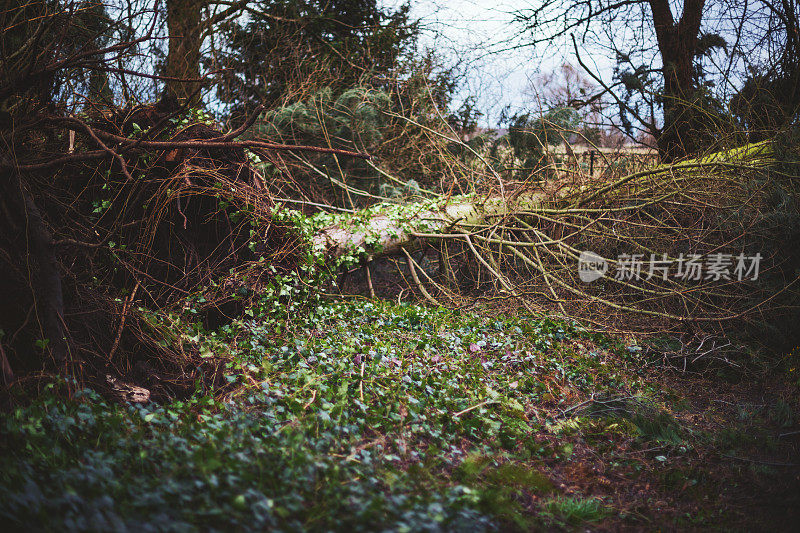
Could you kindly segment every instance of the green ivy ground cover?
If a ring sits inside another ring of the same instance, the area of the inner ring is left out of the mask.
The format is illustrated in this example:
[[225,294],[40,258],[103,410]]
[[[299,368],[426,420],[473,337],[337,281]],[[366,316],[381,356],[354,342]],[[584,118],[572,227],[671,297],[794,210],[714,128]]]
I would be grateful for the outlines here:
[[[569,488],[570,476],[598,456],[627,483],[639,483],[645,465],[671,470],[670,483],[702,484],[703,478],[688,468],[695,436],[652,402],[657,390],[637,372],[642,358],[637,348],[549,318],[491,318],[414,305],[379,302],[324,302],[310,298],[291,312],[286,300],[300,285],[267,296],[243,318],[209,332],[192,320],[191,305],[182,317],[151,315],[152,321],[169,321],[185,340],[227,363],[229,384],[221,391],[199,391],[192,399],[160,405],[117,405],[86,389],[68,400],[56,393],[64,385],[55,383],[31,403],[4,415],[0,427],[0,520],[9,529],[154,531],[233,530],[465,531],[585,527],[608,519],[647,525],[640,513],[622,508],[613,486],[604,491]],[[714,514],[705,510],[669,516],[672,524],[714,520]],[[610,400],[595,411],[571,408],[592,397],[618,398],[619,409]],[[630,399],[649,407],[628,416]]]

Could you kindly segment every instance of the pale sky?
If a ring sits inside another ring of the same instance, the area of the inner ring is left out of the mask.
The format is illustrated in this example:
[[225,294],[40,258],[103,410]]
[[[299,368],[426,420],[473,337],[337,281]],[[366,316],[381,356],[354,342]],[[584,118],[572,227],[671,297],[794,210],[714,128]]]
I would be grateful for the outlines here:
[[524,94],[536,69],[531,60],[532,50],[521,49],[502,52],[508,45],[520,42],[517,29],[513,24],[512,10],[521,6],[519,1],[499,0],[491,2],[472,0],[419,0],[413,4],[412,15],[422,19],[423,27],[432,31],[424,34],[423,42],[436,48],[446,60],[464,60],[470,78],[464,93],[478,95],[481,107],[491,114],[486,117],[490,123],[504,105],[524,106],[527,102]]
[[[434,47],[446,62],[463,61],[468,73],[468,82],[463,91],[463,97],[472,94],[478,96],[480,108],[488,114],[483,121],[487,125],[495,126],[502,107],[510,104],[513,108],[536,107],[531,82],[537,73],[551,71],[563,61],[554,50],[539,50],[543,58],[535,59],[534,51],[531,47],[513,48],[525,42],[519,27],[513,24],[513,11],[535,5],[535,0],[494,0],[490,2],[474,0],[412,0],[412,17],[421,19],[424,29],[422,45]],[[400,1],[384,0],[383,5],[390,7],[400,5]]]
[[[436,50],[446,64],[461,61],[468,74],[468,81],[460,95],[461,99],[469,95],[476,95],[481,110],[486,113],[481,125],[495,127],[503,106],[510,105],[513,112],[526,108],[536,111],[537,105],[534,81],[537,73],[550,73],[566,62],[581,70],[569,46],[564,46],[565,40],[536,49],[524,47],[526,36],[514,21],[513,12],[534,7],[542,0],[411,0],[411,18],[421,20],[423,29],[421,43]],[[769,49],[752,44],[745,54],[727,56],[727,50],[718,50],[702,60],[711,67],[711,79],[717,82],[723,100],[735,92],[747,65],[758,66],[765,62]],[[721,34],[731,43],[740,41],[735,31],[741,23],[740,19],[749,21],[747,30],[758,36],[768,22],[760,9],[743,7],[735,9],[736,0],[729,3],[710,3],[704,16],[703,30]],[[615,60],[606,43],[579,40],[581,59],[608,84],[612,83]],[[613,39],[622,45],[632,36],[627,33],[632,28],[601,28],[600,32],[591,32],[585,39]],[[645,47],[639,51],[641,64],[660,65],[657,49],[654,45],[651,52]],[[385,7],[398,7],[404,0],[381,0]],[[562,52],[562,47],[570,52],[565,56]]]

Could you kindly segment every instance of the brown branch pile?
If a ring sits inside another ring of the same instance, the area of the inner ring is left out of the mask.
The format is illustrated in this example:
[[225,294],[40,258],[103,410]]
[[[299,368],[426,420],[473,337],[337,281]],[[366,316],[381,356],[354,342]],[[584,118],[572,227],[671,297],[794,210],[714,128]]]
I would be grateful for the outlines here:
[[163,77],[133,68],[142,48],[157,38],[157,6],[131,10],[111,25],[124,33],[144,19],[148,21],[135,37],[98,45],[109,27],[97,27],[97,4],[69,2],[53,6],[37,1],[12,3],[0,10],[0,225],[0,366],[4,383],[43,371],[56,372],[103,384],[107,375],[131,377],[163,396],[193,391],[196,381],[212,385],[219,380],[218,361],[201,358],[193,342],[173,338],[174,333],[145,311],[163,310],[164,317],[212,279],[219,283],[217,296],[206,301],[204,319],[213,326],[241,311],[237,293],[244,277],[256,288],[270,266],[278,272],[295,268],[300,247],[294,229],[271,223],[273,204],[263,177],[250,165],[252,152],[267,158],[278,152],[314,152],[347,157],[367,157],[353,151],[278,143],[262,138],[239,139],[261,110],[229,132],[166,96],[154,105],[117,105],[95,89],[116,82],[126,98],[136,80],[160,81]]

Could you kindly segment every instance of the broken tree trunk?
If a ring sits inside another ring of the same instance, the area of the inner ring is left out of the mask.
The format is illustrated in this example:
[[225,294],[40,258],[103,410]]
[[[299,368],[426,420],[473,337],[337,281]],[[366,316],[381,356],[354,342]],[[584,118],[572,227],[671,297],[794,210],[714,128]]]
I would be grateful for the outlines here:
[[[773,164],[775,160],[771,143],[765,141],[709,154],[702,157],[673,164],[666,164],[627,175],[608,183],[589,183],[581,186],[552,184],[550,191],[526,191],[516,194],[485,197],[459,197],[447,199],[426,200],[406,205],[382,203],[353,214],[332,217],[327,215],[315,220],[311,240],[314,250],[336,261],[353,253],[370,256],[384,254],[400,253],[401,249],[418,246],[422,238],[441,238],[455,229],[463,233],[468,228],[492,223],[499,217],[529,213],[548,206],[576,212],[582,211],[591,204],[601,207],[614,205],[616,194],[642,182],[647,182],[666,193],[676,192],[677,182],[673,176],[677,173],[683,180],[693,179],[706,183],[716,173],[728,171],[758,171]],[[657,202],[658,195],[653,191],[649,197],[628,199],[644,206]]]
[[[412,279],[428,302],[439,303],[422,285],[436,286],[439,294],[450,295],[449,289],[420,270],[408,252],[430,241],[463,242],[465,252],[500,292],[518,298],[525,307],[532,305],[530,295],[542,296],[558,306],[564,316],[586,313],[591,320],[608,315],[612,320],[634,312],[649,320],[706,323],[736,320],[756,313],[776,296],[775,289],[743,276],[731,280],[732,264],[725,278],[716,279],[711,275],[688,277],[683,271],[687,250],[708,266],[716,253],[720,257],[759,257],[775,271],[782,260],[774,256],[767,257],[762,244],[773,237],[760,229],[759,206],[769,204],[768,190],[756,199],[752,184],[764,179],[764,171],[774,160],[771,144],[759,143],[622,176],[613,181],[587,181],[567,180],[546,185],[548,189],[485,197],[436,198],[403,205],[382,203],[354,213],[332,215],[324,212],[307,220],[311,225],[302,226],[314,249],[316,261],[331,270],[354,267],[383,255],[404,254]],[[587,251],[603,254],[602,281],[590,284],[580,276],[580,259]],[[658,260],[667,265],[661,277],[646,269]],[[742,220],[741,205],[753,206],[753,220]],[[720,243],[728,243],[730,251],[720,252]],[[732,213],[739,221],[735,226],[730,223]],[[788,291],[791,281],[779,291]]]
[[509,214],[535,210],[545,202],[547,195],[541,192],[526,192],[517,196],[478,198],[458,198],[446,203],[441,201],[425,201],[408,205],[380,204],[326,226],[319,230],[312,238],[313,249],[336,261],[350,256],[368,256],[400,253],[402,249],[416,248],[424,239],[445,236],[457,227],[462,231],[467,228],[483,225]]

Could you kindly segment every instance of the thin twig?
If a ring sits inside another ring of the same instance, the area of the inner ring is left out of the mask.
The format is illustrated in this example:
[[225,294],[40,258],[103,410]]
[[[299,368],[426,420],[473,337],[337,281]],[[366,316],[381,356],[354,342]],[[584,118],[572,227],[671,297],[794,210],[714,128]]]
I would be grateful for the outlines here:
[[423,294],[424,298],[434,305],[441,307],[441,305],[425,288],[419,279],[415,268],[413,259],[409,253],[405,248],[401,248],[402,252],[405,254],[407,262],[412,278],[422,294]]
[[742,457],[726,454],[722,454],[722,456],[735,460],[768,466],[783,467],[800,467],[800,463],[787,463],[781,462],[765,461]]
[[375,299],[376,297],[375,291],[373,285],[370,266],[371,261],[367,261],[364,266],[366,274],[371,299]]
[[107,357],[108,361],[112,360],[115,353],[118,348],[126,321],[128,310],[129,310],[139,286],[138,280],[136,285],[123,305],[122,313],[119,326],[118,327],[115,339],[111,349]]
[[481,407],[486,405],[500,403],[495,400],[487,400],[471,407],[467,408],[452,415],[455,418],[467,413],[473,410]]
[[14,379],[14,375],[1,342],[0,343],[0,367],[2,371],[3,379],[6,386],[10,385]]

